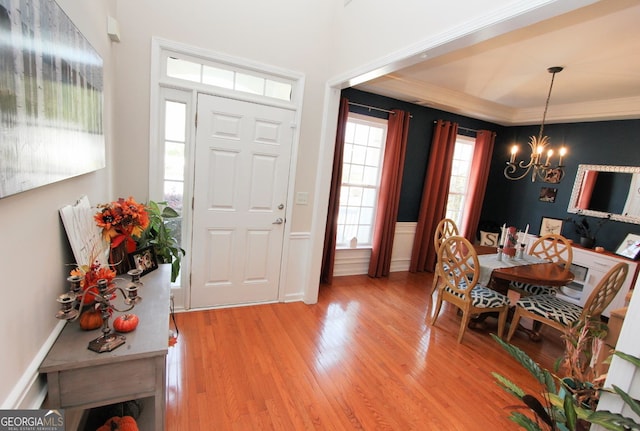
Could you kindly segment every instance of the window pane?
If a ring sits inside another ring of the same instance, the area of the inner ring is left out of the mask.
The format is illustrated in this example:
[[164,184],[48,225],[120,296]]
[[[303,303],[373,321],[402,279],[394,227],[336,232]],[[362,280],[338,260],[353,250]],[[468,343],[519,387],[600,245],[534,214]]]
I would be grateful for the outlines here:
[[376,199],[376,191],[375,189],[366,188],[363,192],[362,204],[363,206],[372,207],[375,205]]
[[382,148],[382,141],[384,133],[384,130],[380,128],[371,128],[370,130],[369,145],[372,147],[378,148]]
[[167,180],[171,180],[184,181],[184,170],[185,166],[184,151],[185,145],[181,143],[165,142],[165,165],[164,178]]
[[185,126],[186,122],[186,104],[182,103],[167,101],[165,104],[165,139],[175,141],[185,142],[186,138]]
[[197,82],[201,82],[201,66],[200,64],[176,58],[168,57],[167,60],[167,76],[190,81]]
[[215,86],[229,89],[233,89],[234,81],[234,72],[231,70],[226,70],[209,66],[203,65],[203,83]]
[[363,179],[363,170],[364,170],[363,166],[357,165],[351,165],[350,173],[348,177],[348,182],[354,184],[361,184]]
[[357,124],[356,126],[354,140],[353,142],[359,145],[367,146],[368,142],[369,132],[369,127],[361,124]]
[[378,173],[379,171],[377,167],[364,167],[363,178],[363,184],[365,185],[372,186],[376,186],[376,185],[378,181]]
[[352,157],[350,162],[353,163],[357,164],[364,165],[366,157],[367,150],[367,146],[358,145],[354,145],[352,148]]
[[236,73],[235,89],[239,91],[255,94],[264,95],[264,78],[254,76],[242,73]]
[[267,79],[266,81],[265,94],[267,96],[279,99],[290,101],[291,99],[292,86],[288,83],[284,83]]
[[183,207],[183,182],[173,181],[164,181],[164,193],[163,200],[167,201],[168,205],[180,212]]
[[381,161],[380,159],[381,151],[378,149],[369,147],[367,151],[367,153],[365,163],[366,165],[371,166],[379,167]]

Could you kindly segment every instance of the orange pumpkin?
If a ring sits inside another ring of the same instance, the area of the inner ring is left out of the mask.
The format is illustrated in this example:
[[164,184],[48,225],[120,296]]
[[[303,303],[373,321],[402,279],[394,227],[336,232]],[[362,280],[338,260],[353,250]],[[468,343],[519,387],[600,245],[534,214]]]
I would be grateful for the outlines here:
[[90,310],[83,312],[79,319],[79,324],[81,329],[86,330],[93,330],[101,327],[103,322],[102,316],[100,311],[96,310]]
[[139,322],[139,319],[137,315],[130,313],[121,315],[114,319],[113,324],[114,329],[118,332],[125,333],[135,330]]
[[130,416],[125,416],[121,417],[115,416],[106,421],[104,425],[98,428],[97,431],[140,431],[134,418]]

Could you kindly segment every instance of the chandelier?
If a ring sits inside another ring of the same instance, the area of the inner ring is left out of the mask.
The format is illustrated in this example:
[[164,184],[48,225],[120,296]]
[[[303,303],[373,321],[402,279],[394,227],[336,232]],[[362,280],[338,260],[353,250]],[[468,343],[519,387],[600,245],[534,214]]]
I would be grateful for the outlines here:
[[[563,159],[566,153],[566,149],[562,146],[559,150],[558,164],[554,167],[550,164],[554,153],[553,149],[547,148],[550,142],[549,137],[543,135],[545,121],[552,89],[555,75],[563,70],[563,67],[555,66],[547,69],[548,72],[552,74],[551,82],[539,131],[538,136],[531,136],[529,143],[531,150],[530,160],[526,164],[524,160],[516,163],[516,158],[518,151],[518,145],[512,145],[510,159],[506,164],[504,171],[505,177],[510,180],[519,180],[527,176],[531,171],[531,177],[533,183],[537,178],[545,182],[554,183],[559,183],[564,175],[564,170]],[[546,148],[546,159],[543,164],[542,159]]]

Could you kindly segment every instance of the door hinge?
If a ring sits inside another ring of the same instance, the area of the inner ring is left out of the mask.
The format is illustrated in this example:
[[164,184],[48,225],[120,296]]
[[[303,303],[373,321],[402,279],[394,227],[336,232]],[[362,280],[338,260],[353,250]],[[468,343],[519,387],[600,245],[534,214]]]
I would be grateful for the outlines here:
[[196,111],[195,118],[195,128],[197,128],[198,124],[198,114]]
[[194,209],[194,203],[195,197],[192,197],[192,201],[191,206],[192,212]]

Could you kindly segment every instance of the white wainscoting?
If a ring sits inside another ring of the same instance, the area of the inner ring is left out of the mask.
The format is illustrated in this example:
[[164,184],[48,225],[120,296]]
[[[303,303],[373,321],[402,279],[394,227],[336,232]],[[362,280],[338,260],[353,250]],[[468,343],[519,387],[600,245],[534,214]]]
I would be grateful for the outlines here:
[[284,278],[280,284],[284,286],[284,290],[280,297],[284,302],[302,301],[304,298],[304,291],[309,275],[309,269],[307,263],[310,250],[311,238],[310,232],[291,232],[289,238],[288,249],[287,254],[288,258]]
[[[409,271],[409,266],[417,222],[402,222],[396,224],[390,272]],[[336,254],[334,268],[334,276],[356,275],[361,274],[367,274],[370,260],[371,250],[363,248],[357,248],[355,249],[337,249]]]

